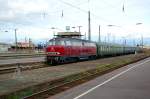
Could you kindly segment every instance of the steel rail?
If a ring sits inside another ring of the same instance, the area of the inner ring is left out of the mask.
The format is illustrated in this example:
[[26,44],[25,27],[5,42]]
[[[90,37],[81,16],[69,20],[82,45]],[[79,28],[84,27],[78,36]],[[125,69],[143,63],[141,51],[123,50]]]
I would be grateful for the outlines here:
[[17,68],[21,68],[22,71],[27,70],[35,69],[43,67],[47,67],[46,63],[45,65],[44,62],[33,62],[31,63],[18,63],[6,65],[1,65],[0,68],[0,74],[3,74],[15,72],[15,71]]
[[[92,79],[96,77],[109,72],[119,68],[125,66],[129,64],[134,63],[138,61],[149,57],[149,56],[146,57],[144,57],[140,59],[135,60],[131,62],[123,64],[121,64],[115,67],[111,67],[111,68],[105,70],[105,69],[101,71],[98,71],[97,73],[97,69],[93,69],[93,70],[92,72],[88,71],[87,72],[88,74],[81,76],[83,77],[78,78],[74,77],[77,79],[73,79],[67,82],[59,84],[55,86],[38,92],[36,92],[28,96],[23,97],[22,99],[44,99],[49,97],[55,94],[60,92],[62,89],[64,92],[63,86],[68,86],[72,84],[77,82],[78,81],[82,81],[82,79],[84,83],[84,80],[88,80],[87,81]],[[56,93],[52,93],[55,91],[53,90],[59,90],[58,92],[56,91]],[[75,84],[76,85],[71,85],[73,86],[77,85]],[[49,96],[46,96],[47,95]]]
[[[42,97],[40,96],[48,92],[57,88],[59,88],[66,85],[70,84],[74,82],[82,80],[91,76],[93,76],[99,73],[93,73],[95,74],[91,74],[87,76],[76,79],[74,79],[70,81],[63,83],[53,87],[40,91],[36,93],[34,93],[31,95],[24,97],[22,98],[25,99],[31,99],[37,97]],[[51,93],[50,92],[50,94],[51,94]]]

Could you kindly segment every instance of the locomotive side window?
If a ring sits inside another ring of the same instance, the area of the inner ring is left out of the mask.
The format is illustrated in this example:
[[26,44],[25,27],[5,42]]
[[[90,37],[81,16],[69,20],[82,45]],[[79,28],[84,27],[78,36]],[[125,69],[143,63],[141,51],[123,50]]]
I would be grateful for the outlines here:
[[90,46],[95,47],[95,43],[90,43]]
[[75,46],[82,46],[82,42],[75,40],[73,42],[72,40],[72,45]]
[[65,42],[63,41],[58,41],[58,45],[65,45]]
[[82,46],[84,46],[84,42],[82,42]]
[[82,42],[80,41],[78,41],[78,46],[82,46]]
[[[97,46],[93,43],[88,42],[84,42],[85,47],[86,46],[94,47]],[[83,45],[83,44],[82,43],[82,45]]]
[[76,46],[76,42],[74,41],[72,41],[72,46]]
[[84,43],[85,46],[89,46],[89,43],[87,42]]
[[66,45],[69,46],[71,45],[71,42],[70,41],[66,41]]

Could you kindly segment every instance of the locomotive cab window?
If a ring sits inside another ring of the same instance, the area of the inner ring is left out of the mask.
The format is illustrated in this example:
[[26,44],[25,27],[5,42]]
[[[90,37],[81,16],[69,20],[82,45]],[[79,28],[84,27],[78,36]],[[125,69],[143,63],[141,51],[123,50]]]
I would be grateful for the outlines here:
[[55,44],[54,41],[49,41],[47,45],[54,45]]
[[49,41],[48,45],[65,45],[65,43],[62,39],[62,41],[58,40],[54,41],[55,40],[50,40],[52,41]]

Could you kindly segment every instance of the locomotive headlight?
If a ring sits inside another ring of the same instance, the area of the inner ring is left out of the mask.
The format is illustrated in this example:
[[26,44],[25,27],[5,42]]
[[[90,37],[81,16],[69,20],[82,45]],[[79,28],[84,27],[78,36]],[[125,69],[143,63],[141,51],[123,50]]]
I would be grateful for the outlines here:
[[61,53],[57,52],[55,53],[58,55]]
[[60,55],[60,52],[47,52],[48,55]]

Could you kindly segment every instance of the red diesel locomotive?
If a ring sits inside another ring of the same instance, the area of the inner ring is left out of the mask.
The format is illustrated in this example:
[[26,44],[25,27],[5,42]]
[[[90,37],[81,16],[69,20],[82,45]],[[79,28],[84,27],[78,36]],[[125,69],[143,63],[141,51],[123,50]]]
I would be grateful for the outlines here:
[[96,44],[93,42],[92,42],[85,40],[75,38],[71,38],[63,37],[65,38],[59,37],[55,38],[54,38],[50,40],[49,41],[46,48],[46,60],[47,62],[52,64],[63,63],[72,61],[76,61],[84,58],[85,59],[91,58],[95,58],[97,53],[96,50]]

